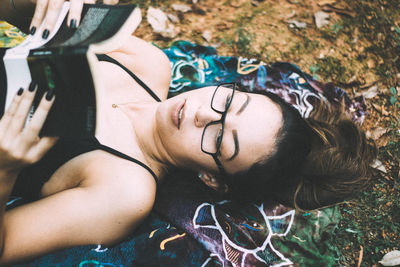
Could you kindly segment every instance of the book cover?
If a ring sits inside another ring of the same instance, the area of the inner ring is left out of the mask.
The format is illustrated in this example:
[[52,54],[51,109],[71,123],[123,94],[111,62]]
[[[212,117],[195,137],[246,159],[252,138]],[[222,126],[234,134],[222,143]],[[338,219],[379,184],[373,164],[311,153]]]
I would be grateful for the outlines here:
[[[21,87],[25,87],[32,79],[38,83],[38,90],[30,114],[33,114],[39,104],[42,97],[48,90],[54,90],[56,97],[55,101],[42,130],[41,135],[52,136],[66,136],[70,137],[94,135],[96,128],[98,100],[101,94],[102,78],[96,70],[97,59],[95,55],[109,52],[119,48],[124,38],[130,36],[141,21],[140,10],[134,5],[115,6],[103,5],[84,5],[81,22],[78,28],[72,31],[67,25],[67,4],[60,14],[57,30],[48,42],[42,43],[34,39],[38,36],[31,37],[12,51],[6,51],[3,58],[5,71],[7,78],[7,89],[6,96],[0,95],[2,101],[3,111],[7,108],[16,91]],[[0,63],[0,73],[2,67]]]

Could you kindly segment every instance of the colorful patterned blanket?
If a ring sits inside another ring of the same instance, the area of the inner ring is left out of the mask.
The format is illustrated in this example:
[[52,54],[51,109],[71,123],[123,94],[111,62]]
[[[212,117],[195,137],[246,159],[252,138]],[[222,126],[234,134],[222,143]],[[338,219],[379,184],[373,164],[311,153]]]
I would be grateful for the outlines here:
[[[154,210],[146,221],[130,236],[118,245],[108,248],[98,245],[76,247],[56,252],[18,266],[183,266],[286,266],[292,264],[296,266],[334,266],[339,256],[334,237],[334,233],[340,219],[339,207],[326,208],[315,212],[301,213],[274,203],[255,203],[251,205],[238,207],[218,195],[199,181],[195,173],[175,172],[168,177],[159,190]],[[268,65],[255,59],[219,56],[214,48],[201,46],[184,41],[178,41],[164,51],[170,59],[173,72],[170,90],[170,96],[200,87],[219,83],[236,81],[249,91],[268,90],[277,94],[296,107],[305,118],[309,115],[315,103],[321,99],[334,105],[343,100],[355,121],[362,122],[365,114],[365,106],[362,99],[350,99],[344,91],[331,84],[319,82],[293,64],[281,62]],[[0,42],[7,45],[14,42],[4,38],[4,25],[0,21]]]

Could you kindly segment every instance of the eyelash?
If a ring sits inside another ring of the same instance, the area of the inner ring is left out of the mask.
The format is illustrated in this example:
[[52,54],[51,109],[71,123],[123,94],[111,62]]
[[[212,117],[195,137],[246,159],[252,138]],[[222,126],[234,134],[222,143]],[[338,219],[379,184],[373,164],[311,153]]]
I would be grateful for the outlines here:
[[[222,138],[222,127],[218,132],[216,139],[216,146],[218,146],[218,144]],[[221,149],[219,149],[218,153],[219,151],[218,155],[221,155]]]
[[231,99],[232,95],[228,95],[226,99],[225,108],[226,108],[228,104],[232,98]]

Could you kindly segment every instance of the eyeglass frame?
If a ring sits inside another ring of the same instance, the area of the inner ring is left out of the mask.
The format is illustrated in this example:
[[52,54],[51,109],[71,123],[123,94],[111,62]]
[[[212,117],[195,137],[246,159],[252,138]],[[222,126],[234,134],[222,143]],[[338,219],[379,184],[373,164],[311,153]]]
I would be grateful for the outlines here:
[[[222,83],[216,86],[216,88],[211,99],[210,106],[212,110],[219,114],[221,114],[221,119],[207,123],[203,130],[201,141],[201,148],[202,152],[212,156],[219,170],[220,174],[225,175],[227,174],[222,165],[222,164],[218,158],[218,154],[220,153],[220,149],[222,144],[224,133],[225,120],[229,109],[233,100],[235,93],[237,89],[238,85],[237,83]],[[206,129],[208,126],[218,124],[221,123],[221,126],[222,136],[219,143],[217,146],[216,152],[212,153],[208,152],[203,149],[203,141]],[[231,98],[228,103],[227,103],[224,111],[220,111],[214,108],[212,104],[213,104],[214,98],[217,91],[219,87],[223,87],[227,85],[232,85],[232,90],[233,90]]]

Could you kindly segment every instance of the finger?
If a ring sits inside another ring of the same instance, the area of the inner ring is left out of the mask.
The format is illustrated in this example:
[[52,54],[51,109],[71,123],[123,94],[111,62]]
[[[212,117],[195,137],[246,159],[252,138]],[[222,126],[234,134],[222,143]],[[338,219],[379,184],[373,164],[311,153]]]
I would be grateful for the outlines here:
[[31,34],[34,34],[41,24],[43,20],[47,10],[48,2],[50,0],[37,0],[37,1],[33,18],[30,26],[30,30]]
[[40,141],[27,152],[27,161],[32,164],[35,163],[40,160],[51,147],[57,142],[59,138],[57,137],[44,137],[40,139]]
[[46,19],[42,36],[43,39],[47,39],[55,24],[62,8],[64,1],[65,0],[50,0],[48,6],[46,14]]
[[0,136],[1,136],[3,132],[8,126],[17,109],[20,102],[21,102],[23,91],[24,91],[23,88],[20,88],[17,93],[14,97],[10,105],[4,114],[0,121]]
[[39,140],[39,134],[43,126],[49,112],[54,101],[54,97],[49,98],[47,93],[42,99],[39,105],[31,119],[27,125],[23,130],[20,136],[20,140],[18,142],[18,150],[24,155],[36,144],[37,144]]
[[71,0],[70,3],[70,8],[68,18],[68,26],[74,29],[78,27],[80,23],[81,16],[83,5],[83,1],[81,0]]
[[113,5],[115,5],[119,3],[119,0],[104,0],[104,2],[103,0],[104,4]]
[[[37,86],[36,84],[31,84],[30,89],[23,94],[19,104],[12,118],[8,128],[6,136],[3,138],[7,139],[8,138],[13,139],[20,133],[26,122],[26,119],[31,109],[34,98],[37,90]],[[36,87],[32,88],[33,85]]]
[[24,130],[24,134],[25,134],[27,139],[32,141],[33,143],[36,139],[36,138],[39,134],[43,126],[54,101],[55,100],[54,93],[49,93],[50,91],[48,93],[44,95],[41,101],[32,118]]

